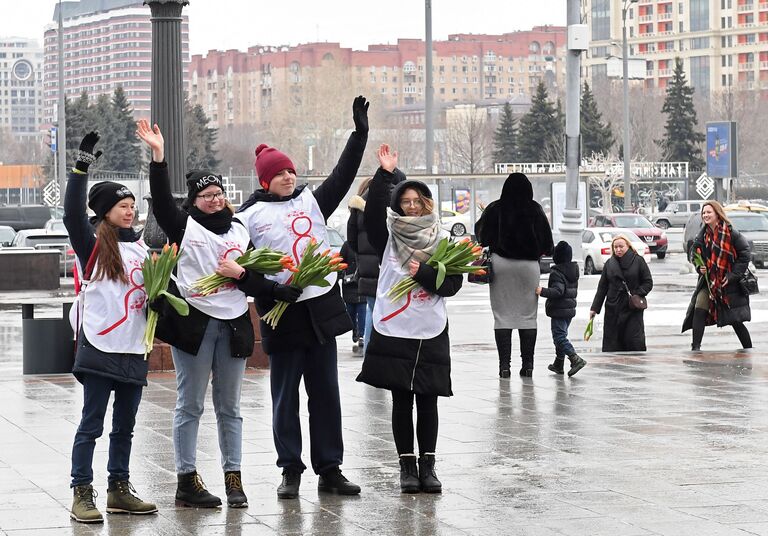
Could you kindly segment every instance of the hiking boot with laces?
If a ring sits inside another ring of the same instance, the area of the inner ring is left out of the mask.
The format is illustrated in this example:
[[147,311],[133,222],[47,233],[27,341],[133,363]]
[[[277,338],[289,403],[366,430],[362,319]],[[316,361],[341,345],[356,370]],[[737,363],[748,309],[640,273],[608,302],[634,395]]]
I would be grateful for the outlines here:
[[141,515],[157,513],[157,508],[155,504],[150,503],[143,501],[135,495],[136,491],[129,481],[116,481],[110,483],[108,488],[107,503],[107,513],[124,513]]
[[177,475],[177,489],[175,497],[175,502],[176,506],[184,507],[213,508],[221,506],[221,499],[209,493],[197,471],[191,471],[193,472]]
[[301,481],[301,472],[289,469],[284,469],[282,475],[282,481],[277,490],[277,496],[281,499],[294,499],[298,497],[300,483]]
[[228,471],[224,473],[225,484],[228,506],[235,508],[244,508],[248,506],[247,498],[243,490],[241,475],[241,471]]
[[338,467],[320,474],[318,484],[318,491],[323,492],[332,493],[340,495],[356,495],[360,493],[361,489],[359,486],[351,482],[342,474],[341,470]]
[[576,374],[580,370],[586,366],[587,362],[582,358],[576,354],[569,356],[571,366],[567,374],[570,377]]
[[73,489],[73,502],[71,510],[71,518],[82,523],[102,523],[103,519],[102,515],[95,506],[95,498],[98,494],[89,483],[88,485],[75,486]]

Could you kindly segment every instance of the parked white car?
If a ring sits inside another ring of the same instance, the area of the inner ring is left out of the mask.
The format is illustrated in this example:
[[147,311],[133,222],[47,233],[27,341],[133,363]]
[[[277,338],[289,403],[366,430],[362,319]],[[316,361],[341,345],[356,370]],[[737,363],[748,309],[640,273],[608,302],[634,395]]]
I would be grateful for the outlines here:
[[651,263],[651,255],[649,246],[630,230],[604,227],[591,227],[584,230],[582,234],[582,257],[584,268],[584,274],[589,275],[601,272],[605,263],[612,256],[611,243],[614,237],[618,235],[623,235],[627,237],[636,251],[644,258],[647,263]]
[[459,213],[452,210],[445,209],[441,209],[440,213],[441,225],[443,229],[450,232],[451,236],[457,237],[472,233],[473,230],[471,225],[469,212],[463,213]]

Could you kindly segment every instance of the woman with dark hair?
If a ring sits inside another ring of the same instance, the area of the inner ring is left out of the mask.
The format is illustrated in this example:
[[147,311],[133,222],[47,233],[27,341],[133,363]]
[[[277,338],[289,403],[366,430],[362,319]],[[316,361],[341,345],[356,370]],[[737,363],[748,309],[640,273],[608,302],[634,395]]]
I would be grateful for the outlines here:
[[742,291],[740,281],[746,270],[751,257],[748,240],[737,230],[733,228],[722,207],[717,201],[708,201],[703,204],[701,211],[703,226],[693,243],[693,250],[700,254],[705,264],[699,268],[699,278],[684,320],[682,331],[693,328],[692,350],[697,351],[701,349],[705,325],[732,326],[743,348],[752,348],[750,333],[744,324],[752,319],[748,293]]
[[[387,145],[382,145],[376,153],[381,165],[373,179],[364,213],[366,227],[371,244],[378,251],[381,267],[373,316],[373,329],[360,374],[356,380],[393,392],[392,427],[400,464],[400,484],[402,493],[441,493],[442,486],[435,473],[435,454],[438,431],[437,396],[452,396],[450,373],[450,347],[446,306],[444,298],[455,295],[462,286],[462,275],[447,275],[440,288],[436,286],[437,271],[426,263],[446,233],[441,229],[429,188],[422,182],[409,180],[399,183],[390,197],[398,153],[391,154]],[[409,275],[420,285],[406,296],[394,302],[388,294],[390,287]],[[418,464],[414,450],[413,400],[417,407],[416,435],[420,453]]]
[[540,271],[539,261],[542,256],[552,254],[553,240],[549,222],[542,208],[533,198],[533,188],[527,176],[521,173],[511,173],[505,181],[500,199],[489,204],[476,224],[475,233],[480,244],[489,248],[493,267],[493,279],[490,285],[491,308],[494,315],[494,331],[499,360],[499,377],[510,378],[512,330],[518,329],[522,362],[520,376],[532,377],[537,329],[538,296],[534,292],[539,285]]
[[[230,507],[239,508],[248,506],[241,479],[242,437],[242,418],[240,414],[241,389],[247,360],[254,350],[254,335],[246,295],[258,292],[263,279],[256,273],[239,266],[234,260],[250,247],[249,233],[245,226],[233,218],[234,210],[226,199],[221,176],[207,170],[193,170],[186,174],[188,191],[182,210],[177,207],[171,193],[167,164],[164,160],[164,139],[157,124],[151,130],[146,119],[137,122],[137,134],[152,150],[149,175],[153,214],[170,242],[178,244],[183,251],[176,268],[176,278],[168,290],[189,302],[189,315],[183,318],[164,300],[151,306],[160,310],[156,336],[171,346],[177,384],[177,399],[173,423],[173,435],[177,479],[176,506],[211,508],[221,506],[221,499],[208,492],[197,470],[196,459],[198,431],[210,378],[227,503]],[[195,280],[214,272],[235,281],[222,286],[209,296],[202,296],[193,289]]]
[[110,395],[114,391],[112,426],[109,444],[107,513],[151,514],[157,511],[156,505],[138,499],[129,480],[129,465],[135,419],[143,389],[147,384],[147,367],[142,340],[146,326],[146,303],[141,266],[147,254],[146,247],[132,227],[135,211],[135,195],[123,185],[113,182],[99,182],[88,191],[87,204],[96,215],[89,219],[86,212],[86,191],[89,166],[99,158],[101,151],[94,153],[94,148],[99,139],[98,133],[90,132],[81,142],[75,167],[68,176],[63,219],[82,274],[82,285],[78,297],[78,306],[73,307],[77,345],[73,374],[83,386],[84,401],[81,420],[75,437],[72,451],[71,484],[74,494],[71,518],[82,523],[101,523],[104,519],[96,507],[92,465],[96,439],[101,436]]
[[653,287],[652,275],[644,258],[635,251],[630,240],[625,235],[618,235],[613,238],[611,245],[613,254],[605,263],[590,312],[590,319],[599,313],[604,302],[606,307],[603,335],[602,352],[619,351],[646,351],[644,328],[643,310],[630,308],[629,295],[647,296]]

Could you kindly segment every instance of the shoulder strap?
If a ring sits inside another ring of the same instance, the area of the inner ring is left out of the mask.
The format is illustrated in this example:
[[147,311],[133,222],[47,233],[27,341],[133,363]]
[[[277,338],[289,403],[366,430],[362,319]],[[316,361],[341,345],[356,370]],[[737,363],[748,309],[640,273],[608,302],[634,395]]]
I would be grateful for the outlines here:
[[98,250],[99,242],[97,237],[94,247],[85,267],[84,266],[83,280],[89,280],[92,274],[93,269],[98,255]]

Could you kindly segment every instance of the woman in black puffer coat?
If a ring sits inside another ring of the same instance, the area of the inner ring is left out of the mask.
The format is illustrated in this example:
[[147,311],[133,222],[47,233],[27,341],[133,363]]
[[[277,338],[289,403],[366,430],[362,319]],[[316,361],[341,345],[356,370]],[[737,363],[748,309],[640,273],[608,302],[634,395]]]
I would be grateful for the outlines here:
[[[437,396],[451,396],[450,359],[447,314],[444,298],[457,294],[464,280],[461,275],[447,275],[440,288],[436,286],[437,271],[426,263],[446,233],[441,229],[429,188],[420,181],[406,181],[399,184],[390,199],[389,192],[397,157],[383,144],[377,153],[381,166],[372,180],[365,212],[365,223],[371,243],[377,250],[382,263],[373,318],[373,330],[358,381],[393,391],[392,428],[401,466],[400,483],[402,493],[440,493],[442,488],[434,470],[438,425]],[[389,289],[409,274],[420,286],[394,302],[387,294]],[[419,448],[418,471],[414,449],[413,398],[417,405],[416,434]]]
[[602,348],[602,352],[625,351],[646,351],[643,315],[643,310],[629,309],[629,293],[645,296],[651,291],[653,284],[651,273],[644,259],[632,247],[631,242],[625,237],[621,235],[614,237],[612,244],[613,255],[606,261],[590,311],[590,319],[599,313],[604,302],[606,307]]
[[707,201],[702,208],[702,220],[704,225],[694,241],[693,250],[699,252],[706,265],[699,268],[700,275],[683,323],[682,332],[693,329],[692,350],[700,351],[705,325],[727,326],[732,325],[743,348],[752,348],[751,336],[744,323],[752,320],[748,294],[742,291],[740,281],[746,270],[751,257],[748,241],[743,235],[733,228],[721,205],[715,201]]

